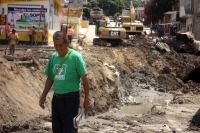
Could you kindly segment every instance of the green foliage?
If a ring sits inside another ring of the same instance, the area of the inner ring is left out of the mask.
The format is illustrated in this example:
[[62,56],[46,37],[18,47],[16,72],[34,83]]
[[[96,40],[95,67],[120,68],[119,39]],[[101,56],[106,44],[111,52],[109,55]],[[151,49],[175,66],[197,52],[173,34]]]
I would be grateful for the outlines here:
[[[129,8],[130,6],[130,0],[92,0],[88,0],[87,8],[90,9],[91,9],[96,6],[101,7],[99,8],[103,9],[105,15],[108,16],[115,16],[113,15],[117,13],[121,14],[122,10],[126,8]],[[136,7],[143,7],[144,3],[144,1],[138,0],[131,0],[133,2],[133,6]]]
[[99,2],[96,0],[89,0],[87,6],[87,8],[92,9],[94,7],[98,6]]
[[145,1],[137,0],[123,0],[124,2],[124,8],[129,8],[130,6],[130,1],[132,1],[134,8],[139,7],[143,7],[145,3]]

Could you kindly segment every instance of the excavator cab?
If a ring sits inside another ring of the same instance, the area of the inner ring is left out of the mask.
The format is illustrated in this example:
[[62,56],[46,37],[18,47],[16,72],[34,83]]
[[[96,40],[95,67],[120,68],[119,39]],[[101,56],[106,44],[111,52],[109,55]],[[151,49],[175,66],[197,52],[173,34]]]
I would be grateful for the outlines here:
[[122,17],[121,21],[122,25],[124,23],[130,22],[130,17]]
[[100,26],[101,27],[106,27],[107,25],[107,21],[103,20],[99,20],[96,22],[95,29],[95,35],[98,36],[102,33],[99,31]]

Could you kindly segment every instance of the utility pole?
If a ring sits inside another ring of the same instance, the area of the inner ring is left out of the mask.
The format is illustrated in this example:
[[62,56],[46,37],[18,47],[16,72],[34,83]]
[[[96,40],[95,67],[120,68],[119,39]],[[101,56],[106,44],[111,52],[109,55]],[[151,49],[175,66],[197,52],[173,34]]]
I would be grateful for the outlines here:
[[151,25],[150,23],[151,31],[151,35],[152,33],[152,0],[151,3]]

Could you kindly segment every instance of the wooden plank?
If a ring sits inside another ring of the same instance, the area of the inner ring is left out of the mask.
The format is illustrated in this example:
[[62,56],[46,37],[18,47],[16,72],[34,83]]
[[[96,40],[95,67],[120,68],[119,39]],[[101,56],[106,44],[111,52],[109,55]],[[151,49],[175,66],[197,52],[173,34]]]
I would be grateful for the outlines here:
[[14,61],[15,64],[32,64],[33,62],[33,60],[29,60],[31,61]]

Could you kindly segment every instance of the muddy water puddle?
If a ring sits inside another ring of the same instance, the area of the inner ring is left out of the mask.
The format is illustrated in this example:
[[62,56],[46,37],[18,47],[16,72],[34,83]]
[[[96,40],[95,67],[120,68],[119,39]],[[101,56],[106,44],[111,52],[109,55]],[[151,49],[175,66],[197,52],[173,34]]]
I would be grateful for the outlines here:
[[145,95],[137,97],[138,98],[134,98],[131,96],[127,97],[129,98],[124,98],[123,102],[121,103],[122,105],[119,109],[115,108],[113,108],[109,109],[109,111],[100,115],[95,116],[96,119],[99,116],[113,115],[119,117],[129,116],[136,117],[141,117],[146,114],[151,113],[152,107],[155,105],[163,107],[170,106],[170,103],[173,98],[173,95],[171,94],[163,94],[162,96],[156,95],[150,95],[154,97],[145,96]]
[[[113,109],[112,109],[109,111],[114,113],[112,114],[120,117],[121,116],[125,116],[127,115],[132,116],[139,117],[151,112],[151,110],[153,106],[153,105],[166,106],[167,106],[165,99],[166,100],[165,98],[155,99],[142,98],[138,98],[137,100],[136,98],[133,104],[136,104],[134,105],[126,105],[126,103],[124,103],[124,104],[119,110]],[[166,99],[170,101],[172,100],[170,99]]]

